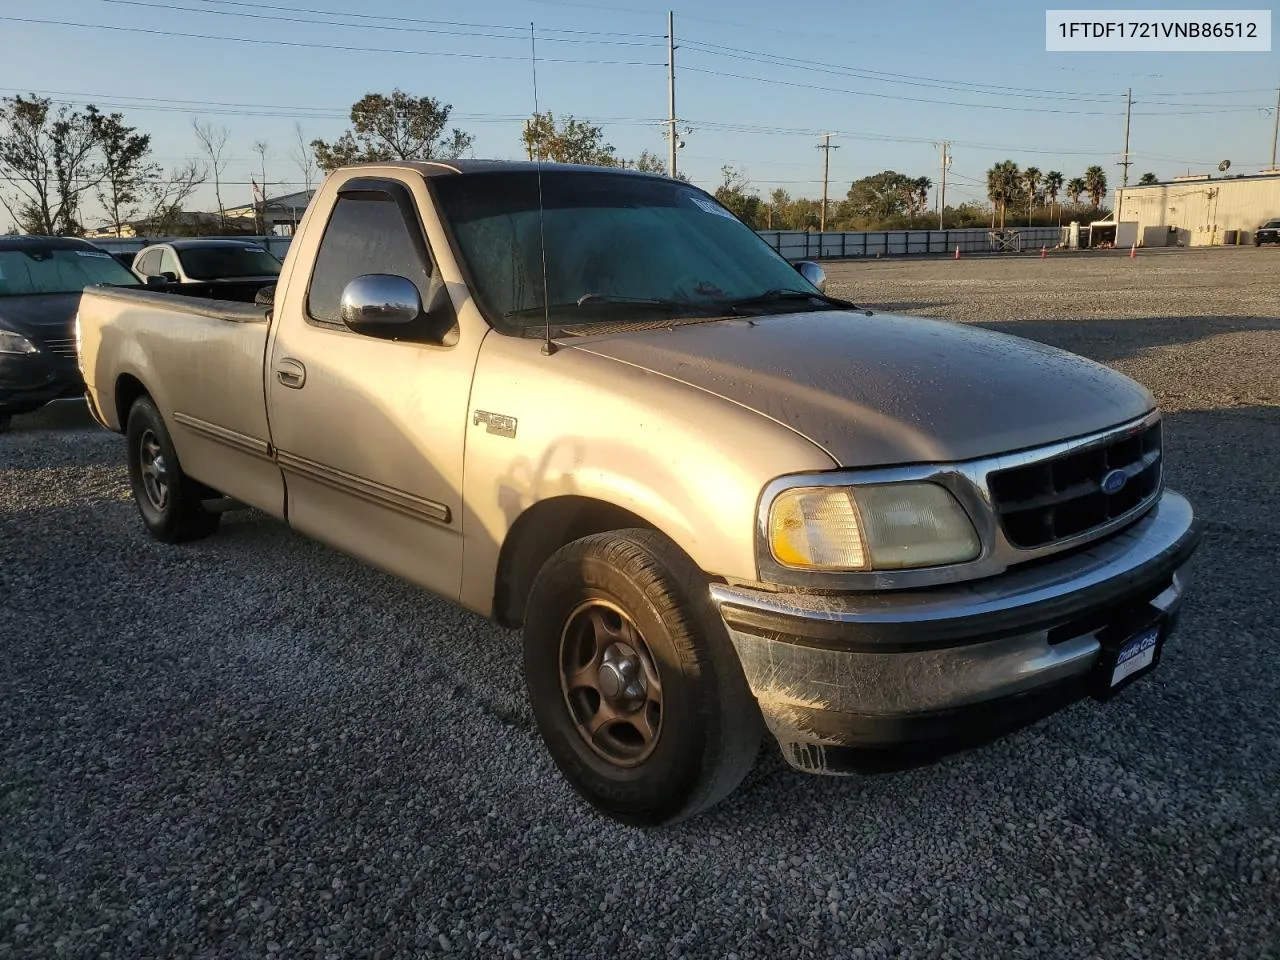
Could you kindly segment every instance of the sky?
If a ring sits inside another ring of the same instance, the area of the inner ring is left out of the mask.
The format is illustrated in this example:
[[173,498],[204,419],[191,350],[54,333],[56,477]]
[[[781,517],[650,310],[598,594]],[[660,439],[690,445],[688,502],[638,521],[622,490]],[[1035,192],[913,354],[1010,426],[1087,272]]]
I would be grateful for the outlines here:
[[[475,136],[475,157],[521,158],[521,121],[533,111],[529,27],[536,34],[538,107],[598,123],[622,157],[648,150],[666,157],[661,120],[667,116],[667,10],[675,11],[676,113],[685,132],[678,168],[703,187],[715,188],[725,164],[740,170],[763,196],[780,186],[795,196],[822,196],[820,134],[831,131],[830,197],[842,197],[854,179],[888,169],[939,180],[939,141],[952,141],[947,204],[983,198],[985,170],[1002,159],[1077,176],[1095,162],[1119,185],[1127,89],[1133,89],[1130,178],[1213,171],[1226,158],[1235,174],[1269,166],[1280,59],[1277,53],[1047,53],[1044,5],[999,0],[907,2],[712,0],[671,5],[671,0],[470,0],[466,4],[379,0],[344,5],[330,0],[48,0],[39,4],[0,3],[0,95],[33,92],[78,105],[92,102],[152,134],[155,159],[169,167],[200,154],[190,126],[194,116],[226,126],[230,158],[223,193],[227,206],[250,202],[250,176],[261,178],[253,142],[268,141],[266,177],[271,195],[300,188],[301,174],[290,156],[299,122],[307,138],[334,138],[345,129],[349,106],[365,94],[398,88],[453,105],[453,123]],[[1118,8],[1213,8],[1211,2],[1145,4],[1131,0]],[[191,206],[212,207],[212,188],[205,187]]]

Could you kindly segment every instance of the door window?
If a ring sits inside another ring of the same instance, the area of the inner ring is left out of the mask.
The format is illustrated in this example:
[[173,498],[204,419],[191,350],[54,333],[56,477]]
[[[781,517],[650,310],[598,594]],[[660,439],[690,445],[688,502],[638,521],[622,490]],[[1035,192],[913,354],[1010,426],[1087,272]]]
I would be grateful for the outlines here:
[[428,301],[431,268],[420,252],[423,245],[420,226],[408,223],[399,205],[390,194],[366,191],[357,195],[340,196],[326,227],[316,258],[307,301],[308,322],[341,328],[340,303],[343,290],[352,279],[367,274],[389,274],[404,277],[414,283],[424,304]]
[[176,277],[180,277],[180,273],[176,256],[171,249],[165,248],[160,251],[160,257],[158,273],[163,274],[172,274]]

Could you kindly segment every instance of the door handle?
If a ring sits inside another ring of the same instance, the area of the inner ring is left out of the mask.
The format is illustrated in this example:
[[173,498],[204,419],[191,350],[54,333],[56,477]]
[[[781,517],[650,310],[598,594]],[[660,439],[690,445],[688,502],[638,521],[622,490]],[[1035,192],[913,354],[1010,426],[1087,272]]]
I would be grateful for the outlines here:
[[301,362],[288,358],[283,358],[277,362],[276,372],[278,381],[284,386],[293,389],[301,389],[305,383],[306,375],[305,367]]

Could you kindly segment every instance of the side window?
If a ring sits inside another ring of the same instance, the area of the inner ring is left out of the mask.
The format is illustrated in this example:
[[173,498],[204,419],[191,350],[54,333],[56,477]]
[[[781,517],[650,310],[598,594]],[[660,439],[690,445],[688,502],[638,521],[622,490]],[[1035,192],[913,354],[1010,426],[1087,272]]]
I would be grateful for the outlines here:
[[176,257],[172,250],[166,249],[159,251],[160,257],[158,270],[158,274],[171,273],[175,276],[180,274]]
[[399,206],[389,194],[362,191],[359,195],[340,196],[326,227],[316,258],[307,300],[309,319],[320,324],[341,326],[339,306],[344,288],[352,279],[365,274],[391,274],[407,278],[415,284],[423,303],[427,303],[431,268],[418,251],[423,244],[420,225],[407,222]]
[[156,267],[158,256],[158,251],[152,250],[142,255],[139,259],[135,267],[136,271],[144,276],[151,276],[157,274]]

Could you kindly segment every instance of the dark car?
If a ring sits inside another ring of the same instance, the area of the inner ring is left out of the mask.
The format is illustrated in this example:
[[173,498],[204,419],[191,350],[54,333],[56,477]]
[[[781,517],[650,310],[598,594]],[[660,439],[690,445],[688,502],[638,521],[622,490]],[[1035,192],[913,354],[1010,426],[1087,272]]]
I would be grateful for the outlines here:
[[0,431],[7,427],[13,415],[32,412],[52,400],[82,396],[85,388],[78,368],[75,323],[82,290],[95,285],[138,287],[138,280],[109,254],[82,240],[54,237],[20,236],[0,238]]
[[1280,219],[1274,219],[1266,222],[1256,230],[1254,240],[1255,246],[1259,246],[1265,243],[1280,243]]
[[252,302],[260,289],[276,283],[282,264],[259,243],[244,240],[194,238],[157,244],[143,248],[134,259],[132,269],[135,275],[150,286],[183,295]]

